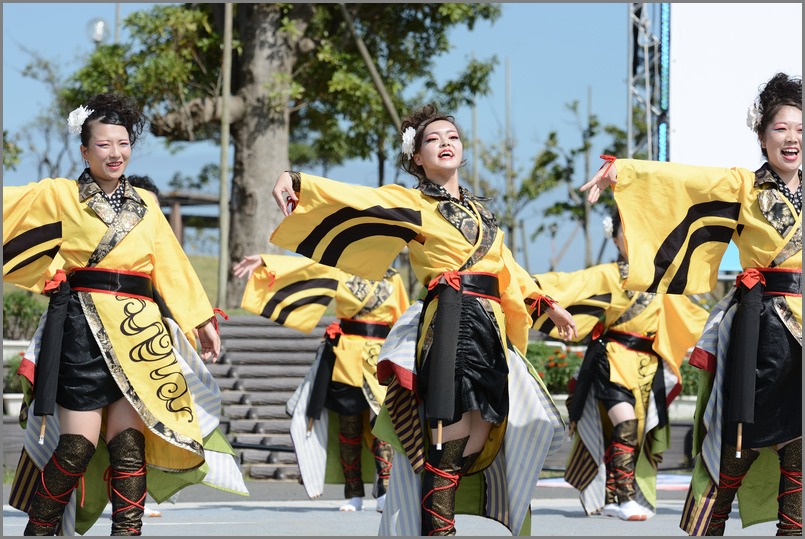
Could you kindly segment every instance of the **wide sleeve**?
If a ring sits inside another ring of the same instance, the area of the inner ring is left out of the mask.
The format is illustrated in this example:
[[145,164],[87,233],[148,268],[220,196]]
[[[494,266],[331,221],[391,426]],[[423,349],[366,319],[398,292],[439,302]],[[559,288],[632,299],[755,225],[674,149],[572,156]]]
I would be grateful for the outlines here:
[[299,201],[291,216],[285,217],[271,236],[271,242],[278,246],[297,253],[321,263],[370,280],[380,280],[404,246],[421,233],[422,220],[419,200],[413,191],[398,185],[389,185],[377,188],[352,185],[302,173],[300,184]]
[[190,335],[193,329],[215,315],[202,284],[164,215],[160,211],[156,217],[152,278],[154,285],[172,313],[173,318],[185,334]]
[[[553,298],[572,315],[577,327],[577,340],[581,340],[591,333],[598,322],[605,318],[607,310],[611,307],[613,294],[622,294],[617,278],[618,272],[616,264],[604,264],[573,272],[549,272],[533,275],[533,278],[546,294]],[[555,326],[546,313],[542,313],[535,321],[534,328],[555,338],[560,338]]]
[[672,163],[626,159],[620,159],[615,162],[618,180],[614,188],[614,196],[621,215],[630,265],[629,275],[624,285],[628,289],[661,293],[684,294],[705,293],[715,288],[719,264],[738,225],[742,204],[748,203],[755,173],[745,169],[691,166]]
[[401,275],[399,273],[395,273],[392,279],[394,287],[394,294],[396,310],[393,316],[395,321],[400,318],[410,305],[410,299],[408,295],[406,287]]
[[4,281],[16,284],[26,288],[35,288],[42,279],[59,251],[63,238],[63,230],[57,181],[50,179],[46,179],[26,186],[3,187],[3,265]]
[[504,269],[499,276],[501,307],[505,313],[506,333],[508,339],[523,355],[527,349],[529,329],[532,323],[531,313],[540,305],[538,298],[543,296],[543,293],[525,269],[517,263],[507,246],[503,243],[501,253]]
[[257,269],[248,280],[241,302],[241,308],[269,319],[279,324],[308,333],[315,327],[336,295],[339,283],[347,277],[338,269],[323,265],[304,257],[283,255],[261,255],[264,264]]
[[662,309],[659,316],[658,327],[653,346],[654,351],[664,359],[679,369],[689,349],[695,345],[701,335],[709,314],[707,310],[697,304],[690,297],[679,295],[663,295],[662,300]]

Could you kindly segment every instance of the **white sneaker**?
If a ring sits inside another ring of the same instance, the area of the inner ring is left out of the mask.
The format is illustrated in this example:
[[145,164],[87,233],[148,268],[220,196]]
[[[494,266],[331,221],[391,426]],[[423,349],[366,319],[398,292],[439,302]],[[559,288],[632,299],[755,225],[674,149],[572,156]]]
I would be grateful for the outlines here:
[[151,509],[147,506],[144,505],[144,511],[143,516],[146,517],[161,517],[162,515],[160,511]]
[[621,518],[622,513],[620,507],[617,503],[609,503],[611,504],[606,504],[603,508],[601,513],[603,516]]
[[633,500],[630,500],[621,504],[620,507],[621,514],[620,519],[627,521],[643,521],[648,519],[652,514],[645,508]]
[[360,497],[353,497],[345,504],[341,506],[339,510],[342,512],[348,512],[363,511],[363,499]]
[[384,509],[385,504],[386,494],[383,494],[383,495],[376,499],[376,511],[382,513]]

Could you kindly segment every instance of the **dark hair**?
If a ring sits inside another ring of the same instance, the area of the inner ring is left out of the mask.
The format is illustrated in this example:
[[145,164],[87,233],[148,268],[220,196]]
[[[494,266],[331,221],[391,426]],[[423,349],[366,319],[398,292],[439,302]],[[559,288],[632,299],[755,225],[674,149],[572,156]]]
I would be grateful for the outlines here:
[[[413,150],[416,154],[421,144],[425,127],[434,121],[443,120],[452,123],[460,133],[460,129],[452,115],[440,113],[434,105],[430,104],[426,104],[402,119],[400,133],[401,136],[408,127],[413,127],[415,131]],[[406,171],[416,177],[422,182],[426,178],[424,168],[416,164],[412,158],[400,153],[397,160],[397,164]]]
[[610,214],[612,221],[612,236],[613,240],[617,237],[622,225],[621,217],[617,206],[613,205],[610,210]]
[[93,123],[97,121],[104,124],[124,126],[127,130],[131,147],[135,145],[137,139],[143,131],[145,124],[145,118],[137,107],[135,101],[130,97],[111,94],[96,94],[83,106],[93,111],[86,119],[82,126],[80,138],[83,146],[88,146]]
[[127,181],[134,187],[142,188],[149,191],[153,193],[158,197],[160,197],[160,193],[158,188],[154,182],[149,176],[144,176],[132,175],[126,177]]
[[[781,72],[773,76],[766,84],[762,86],[758,98],[760,117],[756,130],[758,134],[764,133],[765,130],[782,107],[791,106],[802,110],[802,81],[800,77],[791,77]],[[767,150],[761,147],[763,157],[768,158]]]

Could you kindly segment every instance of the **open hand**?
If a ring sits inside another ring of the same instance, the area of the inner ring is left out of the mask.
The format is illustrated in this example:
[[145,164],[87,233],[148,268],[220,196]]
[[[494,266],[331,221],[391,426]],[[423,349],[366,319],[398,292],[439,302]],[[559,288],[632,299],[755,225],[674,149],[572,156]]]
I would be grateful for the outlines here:
[[578,336],[575,322],[571,314],[557,303],[556,303],[547,311],[549,317],[553,322],[559,334],[559,337],[564,340],[570,340]]
[[254,271],[259,267],[264,264],[262,257],[258,254],[244,256],[242,260],[233,267],[233,273],[238,278],[250,278]]
[[617,173],[616,169],[613,165],[613,161],[608,161],[599,169],[589,182],[583,185],[579,190],[582,192],[589,190],[587,198],[588,202],[595,203],[598,199],[602,191],[608,187],[613,186],[617,183]]

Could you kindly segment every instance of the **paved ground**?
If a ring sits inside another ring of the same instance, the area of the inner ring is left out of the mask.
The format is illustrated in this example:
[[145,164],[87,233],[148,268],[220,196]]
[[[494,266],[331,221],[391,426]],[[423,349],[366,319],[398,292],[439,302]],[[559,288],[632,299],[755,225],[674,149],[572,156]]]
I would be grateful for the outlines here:
[[[308,500],[302,486],[295,482],[266,481],[248,483],[251,495],[247,498],[223,493],[206,487],[194,486],[181,491],[177,504],[148,505],[162,511],[162,517],[145,519],[143,530],[145,536],[272,536],[376,536],[380,519],[373,499],[367,498],[363,511],[355,513],[340,513],[337,508],[343,503],[341,486],[327,485],[323,497],[317,500]],[[576,492],[560,479],[542,480],[536,490],[532,505],[532,536],[684,536],[678,525],[689,477],[668,474],[659,476],[658,511],[654,518],[643,522],[627,522],[605,517],[588,517],[584,515]],[[510,535],[504,527],[488,519],[458,515],[457,520],[458,535],[486,536]],[[8,485],[4,485],[3,537],[22,535],[27,516],[7,505]],[[774,536],[776,529],[774,523],[764,523],[741,530],[736,510],[727,525],[726,536]],[[108,536],[110,529],[110,506],[87,536]]]

